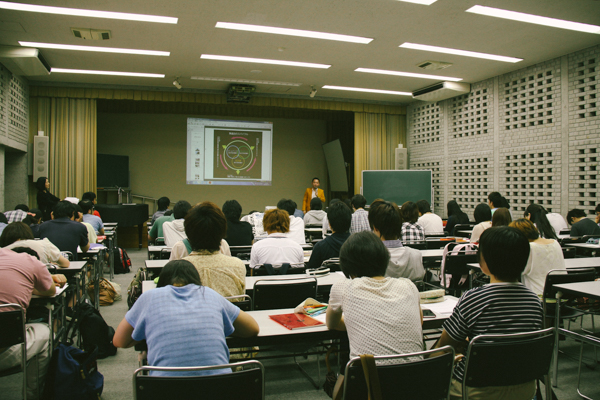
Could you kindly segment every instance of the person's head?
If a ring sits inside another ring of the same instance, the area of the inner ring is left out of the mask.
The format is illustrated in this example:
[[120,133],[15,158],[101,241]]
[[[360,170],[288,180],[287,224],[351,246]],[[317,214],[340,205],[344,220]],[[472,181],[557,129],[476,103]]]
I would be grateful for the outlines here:
[[483,232],[479,240],[479,254],[482,271],[488,275],[490,274],[502,281],[513,282],[519,279],[526,266],[530,252],[530,246],[527,237],[519,230],[515,228],[506,226],[489,228]]
[[157,202],[158,211],[166,211],[170,204],[170,199],[167,197],[162,197],[158,199]]
[[384,276],[390,259],[390,253],[379,238],[373,232],[367,231],[362,231],[351,235],[345,242],[340,249],[340,265],[343,272],[347,278],[373,277]]
[[4,213],[0,213],[0,223],[3,223],[8,224],[8,220],[6,216],[5,217]]
[[571,225],[578,222],[582,219],[586,217],[586,214],[584,210],[578,209],[572,209],[567,213],[567,217],[566,218],[568,223]]
[[311,199],[310,204],[310,210],[322,210],[323,206],[322,202],[318,197],[314,197],[316,198]]
[[424,200],[420,200],[416,203],[418,210],[419,214],[422,215],[431,212],[430,203],[426,200],[422,199]]
[[87,200],[83,201],[79,201],[78,205],[81,209],[81,212],[84,214],[91,214],[93,211],[93,204],[91,201]]
[[34,222],[31,222],[37,224],[41,223],[41,222],[43,215],[40,209],[34,208],[29,211],[30,215],[33,218]]
[[487,221],[491,221],[492,217],[492,215],[491,210],[488,204],[484,203],[479,203],[481,204],[477,205],[474,211],[474,218],[476,223],[479,223]]
[[377,199],[376,199],[370,204],[368,216],[369,225],[371,229],[372,231],[373,229],[373,220],[372,222],[373,211],[380,205],[386,202],[386,201],[380,198],[379,198]]
[[531,220],[525,218],[521,218],[511,222],[509,226],[517,229],[523,233],[531,243],[536,240],[540,237],[538,230],[534,224]]
[[49,186],[49,182],[47,178],[48,177],[39,177],[37,180],[35,185],[38,191],[44,191],[48,190]]
[[344,233],[349,231],[351,224],[352,218],[352,214],[351,210],[347,207],[345,203],[340,201],[330,206],[329,207],[327,213],[327,219],[332,231],[336,233]]
[[74,211],[73,218],[74,220],[79,222],[83,222],[83,217],[84,213],[82,208],[77,204],[74,204],[73,207],[74,207]]
[[220,247],[222,239],[226,236],[227,230],[227,224],[225,216],[216,204],[209,202],[203,202],[193,207],[185,214],[184,228],[188,239],[193,250],[201,250],[218,251]]
[[289,214],[286,210],[278,209],[271,209],[266,211],[263,217],[263,227],[266,232],[270,234],[276,232],[285,233],[289,232],[290,221]]
[[391,202],[384,202],[377,205],[376,207],[369,211],[369,220],[375,233],[379,235],[382,240],[397,240],[401,233],[402,223],[402,219],[400,215],[400,211],[395,203]]
[[289,215],[289,216],[293,216],[296,209],[296,204],[293,200],[289,199],[281,199],[277,204],[277,208],[281,210],[285,210]]
[[36,258],[38,261],[40,258],[37,252],[31,248],[27,247],[14,247],[16,248],[12,248],[11,250],[16,253],[25,253],[31,256]]
[[312,180],[312,185],[313,189],[317,189],[320,185],[320,179],[318,177],[314,177]]
[[464,213],[458,203],[454,200],[450,200],[447,204],[447,216],[449,217],[453,215],[458,216]]
[[28,225],[22,222],[14,222],[7,225],[0,236],[0,247],[5,247],[19,240],[33,240],[34,238],[32,231]]
[[347,205],[346,206],[352,211],[352,203],[350,198],[347,198],[343,200],[343,203]]
[[227,219],[234,221],[239,221],[241,216],[242,210],[240,203],[236,200],[227,200],[223,205],[222,210]]
[[510,209],[510,206],[508,201],[505,197],[501,196],[500,205],[500,207],[507,208],[505,209]]
[[23,211],[28,212],[30,211],[29,207],[25,204],[17,204],[19,205],[15,206],[15,210],[19,210]]
[[524,213],[524,217],[532,222],[537,228],[542,236],[545,238],[557,239],[556,233],[553,228],[546,216],[547,212],[543,206],[536,204],[530,204],[527,208]]
[[508,209],[504,208],[498,208],[494,213],[492,219],[492,227],[503,226],[507,226],[512,222],[512,218],[510,213]]
[[180,200],[174,205],[173,209],[173,213],[174,219],[183,219],[191,208],[192,208],[190,203],[184,200]]
[[490,192],[488,196],[488,203],[490,208],[497,208],[502,206],[502,197],[500,193],[498,192]]
[[400,214],[402,218],[402,222],[406,222],[414,224],[418,219],[419,214],[418,213],[418,209],[415,203],[411,201],[408,201],[402,204],[400,211]]
[[200,286],[202,285],[199,273],[192,263],[186,260],[181,259],[179,260],[173,260],[168,262],[161,271],[157,285],[157,288],[164,287],[169,285],[178,286],[185,286],[189,284],[194,284]]
[[52,214],[52,219],[64,218],[65,217],[72,219],[73,218],[73,214],[75,210],[73,203],[66,201],[60,201],[53,207]]
[[357,194],[352,197],[351,201],[352,207],[353,205],[354,210],[357,210],[365,207],[367,202],[365,197],[361,194]]
[[85,192],[82,196],[82,201],[89,201],[93,204],[97,203],[96,202],[96,194],[93,192]]

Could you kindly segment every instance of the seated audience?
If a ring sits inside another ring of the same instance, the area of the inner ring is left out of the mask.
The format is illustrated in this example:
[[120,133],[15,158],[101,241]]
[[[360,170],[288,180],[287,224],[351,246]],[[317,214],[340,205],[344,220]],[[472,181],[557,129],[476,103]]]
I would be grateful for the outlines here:
[[423,351],[422,332],[422,315],[418,290],[409,279],[385,277],[385,272],[388,267],[390,255],[383,243],[373,232],[365,231],[351,235],[341,248],[340,255],[341,268],[348,279],[336,282],[332,285],[326,317],[326,324],[329,329],[347,330],[350,348],[350,357],[357,357],[363,354],[384,355],[409,353]]
[[561,231],[565,230],[569,230],[568,224],[567,223],[565,219],[561,214],[557,213],[548,213],[545,215],[557,236],[557,238]]
[[[447,203],[447,214],[448,218],[445,230],[449,235],[455,235],[455,231],[454,226],[461,224],[469,224],[469,218],[467,214],[463,212],[461,208],[455,200],[452,200]],[[492,214],[493,212],[496,210],[492,210]]]
[[363,231],[369,231],[370,227],[368,219],[368,212],[364,208],[366,205],[366,198],[360,194],[356,194],[351,200],[353,212],[352,217],[352,221],[350,229],[351,234]]
[[75,208],[73,204],[67,201],[59,201],[54,207],[51,215],[52,219],[41,224],[38,231],[41,239],[47,238],[62,251],[68,251],[72,253],[75,261],[78,261],[78,255],[77,248],[80,247],[82,252],[86,253],[90,246],[86,227],[81,223],[74,221]]
[[97,243],[98,240],[96,232],[94,228],[90,223],[84,222],[83,218],[84,214],[83,213],[83,209],[77,204],[75,205],[74,206],[75,210],[74,217],[74,221],[76,221],[83,224],[86,228],[88,233],[88,240],[90,244],[90,246],[93,244]]
[[[327,213],[327,218],[333,233],[315,244],[309,260],[307,264],[307,268],[319,268],[324,261],[333,258],[338,258],[341,247],[350,235],[349,230],[352,218],[352,214],[349,208],[343,202],[339,201],[329,207]],[[320,201],[317,197],[311,200],[316,200]]]
[[178,241],[185,239],[186,235],[184,227],[184,219],[191,207],[190,203],[184,200],[181,200],[176,203],[173,208],[173,214],[175,220],[163,223],[162,228],[166,246],[171,247]]
[[[304,229],[305,227],[303,219],[299,217],[296,217],[293,215],[296,209],[296,203],[289,199],[281,199],[277,205],[277,209],[286,211],[290,217],[288,218],[290,219],[289,230],[286,236],[293,240],[297,243],[301,245],[306,244],[305,234]],[[263,224],[264,226],[264,219]]]
[[[323,220],[322,230],[322,234],[324,238],[331,230],[328,221],[327,216],[326,214]],[[329,207],[330,207],[334,204],[341,201],[340,199],[335,198],[330,201]],[[351,205],[347,207],[351,210],[352,210],[352,205]],[[345,200],[344,202],[347,206],[348,205]]]
[[6,217],[3,213],[0,213],[0,235],[4,229],[5,229],[8,224],[8,221]]
[[[93,192],[85,192],[82,196],[82,197],[81,201],[90,201],[94,206],[96,203],[96,194]],[[93,215],[97,216],[98,218],[102,218],[101,217],[98,211],[94,209],[93,210]]]
[[186,213],[184,229],[192,251],[185,259],[193,264],[197,270],[204,285],[211,288],[223,296],[232,296],[245,294],[245,280],[246,270],[244,262],[237,258],[225,255],[220,252],[220,247],[226,232],[226,220],[224,215],[216,204],[209,202],[203,202],[193,207],[190,211]]
[[28,216],[29,208],[26,204],[20,204],[16,206],[14,210],[5,212],[4,213],[9,223],[22,221]]
[[492,225],[492,213],[490,208],[488,204],[482,203],[475,208],[474,213],[474,218],[477,225],[473,228],[470,239],[471,243],[477,243],[483,231],[491,227]]
[[[164,238],[163,227],[163,223],[174,221],[174,216],[171,210],[168,210],[165,215],[156,219],[151,228],[148,234],[148,241],[153,242],[158,238]],[[170,214],[167,213],[170,211]]]
[[532,222],[538,230],[539,234],[542,238],[549,239],[558,239],[557,234],[553,227],[550,223],[547,217],[547,211],[541,205],[535,204],[530,204],[527,208],[524,213],[524,217]]
[[[160,275],[157,288],[143,293],[127,313],[119,325],[113,339],[114,346],[125,348],[130,347],[145,339],[148,347],[148,363],[152,366],[169,367],[202,366],[225,364],[229,363],[230,355],[226,340],[227,336],[249,337],[258,335],[259,326],[251,316],[242,311],[216,291],[207,286],[191,263],[185,260],[167,262]],[[156,376],[181,375],[212,375],[232,371],[214,370],[170,373],[163,371],[150,372]]]
[[492,214],[497,210],[495,209],[502,207],[504,202],[503,200],[503,196],[498,192],[490,192],[488,196],[488,204],[491,210]]
[[222,210],[227,220],[227,233],[226,237],[227,243],[231,246],[248,246],[252,244],[254,238],[251,224],[245,221],[240,221],[242,210],[240,203],[236,200],[228,200],[223,205]]
[[[490,277],[490,284],[469,290],[462,295],[449,319],[444,322],[442,335],[433,348],[438,348],[447,345],[453,346],[457,354],[464,354],[468,345],[468,339],[483,334],[507,334],[534,331],[542,328],[542,307],[539,297],[532,291],[518,281],[526,266],[530,252],[529,242],[521,231],[510,227],[494,227],[484,231],[480,237],[479,246],[480,264],[482,272]],[[535,394],[535,380],[517,386],[469,388],[469,399],[479,400],[496,399],[532,399]],[[450,399],[462,399],[462,383],[466,361],[464,357],[455,365],[450,392]]]
[[557,269],[564,270],[566,269],[563,253],[560,245],[557,240],[544,238],[540,237],[539,231],[533,223],[527,219],[519,219],[510,223],[509,226],[516,228],[525,234],[530,243],[530,255],[526,267],[522,274],[521,281],[523,284],[541,297],[544,289],[546,277],[549,271]]
[[285,263],[294,264],[304,264],[304,253],[302,247],[295,241],[290,238],[287,234],[289,230],[290,222],[289,215],[286,210],[276,209],[272,209],[265,212],[263,219],[263,226],[268,235],[267,237],[256,242],[252,247],[250,261],[250,267],[255,268],[264,264],[270,264],[274,266],[279,266]]
[[512,219],[510,211],[506,208],[502,207],[498,208],[497,208],[492,217],[492,227],[507,226],[512,222]]
[[[54,296],[57,285],[63,286],[66,282],[64,275],[51,275],[45,265],[33,257],[27,254],[20,254],[8,249],[2,248],[0,252],[0,297],[0,304],[16,303],[27,309],[29,305],[32,294],[44,296]],[[27,356],[27,399],[40,399],[49,361],[49,340],[51,332],[47,324],[43,323],[26,323]],[[0,352],[0,371],[21,365],[21,344],[6,348]],[[6,308],[1,308],[2,312],[10,310]]]
[[392,202],[384,202],[372,207],[369,212],[369,219],[372,225],[373,232],[380,238],[390,254],[390,260],[385,275],[386,277],[401,278],[406,278],[414,281],[423,279],[425,272],[422,259],[422,255],[419,250],[408,247],[404,247],[399,239],[402,227],[400,212],[396,204]]
[[157,200],[157,206],[158,210],[154,213],[151,219],[150,224],[153,225],[156,220],[164,215],[168,208],[170,204],[170,199],[167,197],[162,197]]
[[600,235],[600,227],[590,219],[587,218],[587,214],[583,210],[579,209],[574,209],[569,211],[567,215],[567,221],[571,226],[570,237],[579,237],[587,235]]
[[321,200],[317,196],[310,201],[310,210],[304,216],[304,222],[305,226],[310,225],[316,225],[323,226],[323,221],[327,214],[326,212],[322,210],[323,204]]
[[44,264],[55,264],[62,268],[69,267],[70,263],[66,258],[62,256],[59,249],[46,238],[39,240],[34,240],[34,236],[29,226],[22,222],[13,222],[6,227],[0,236],[0,247],[5,248],[12,249],[16,247],[24,247],[32,249],[36,252],[40,261]]
[[425,233],[423,227],[417,223],[418,217],[418,210],[417,206],[414,202],[408,201],[401,206],[400,213],[403,222],[401,229],[401,239],[403,242],[414,241],[421,241],[425,240]]
[[61,200],[49,192],[50,183],[46,177],[41,177],[37,180],[35,185],[38,191],[37,198],[38,207],[42,212],[44,222],[51,220],[51,212],[53,211],[53,207]]
[[422,226],[426,235],[435,234],[443,234],[444,230],[442,218],[435,214],[431,212],[430,203],[426,200],[419,200],[416,204],[418,209],[419,217],[417,223]]
[[83,215],[83,222],[90,224],[94,229],[95,233],[98,235],[104,235],[104,226],[102,220],[96,216],[92,214],[93,208],[93,202],[85,200],[87,201],[82,201],[78,204],[82,211]]

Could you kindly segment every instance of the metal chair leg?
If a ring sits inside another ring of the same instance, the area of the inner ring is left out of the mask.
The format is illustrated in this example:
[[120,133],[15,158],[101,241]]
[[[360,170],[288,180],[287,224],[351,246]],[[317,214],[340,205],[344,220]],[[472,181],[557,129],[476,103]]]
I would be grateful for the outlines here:
[[588,400],[592,400],[591,398],[581,393],[580,388],[580,381],[581,371],[583,360],[583,344],[584,346],[583,340],[580,345],[580,354],[578,370],[577,388],[577,392],[579,395],[581,397]]

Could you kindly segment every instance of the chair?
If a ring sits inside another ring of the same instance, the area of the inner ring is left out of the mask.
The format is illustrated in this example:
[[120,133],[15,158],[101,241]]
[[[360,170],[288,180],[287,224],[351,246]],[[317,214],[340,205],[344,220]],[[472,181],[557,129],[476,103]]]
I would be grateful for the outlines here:
[[[264,381],[264,367],[259,361],[252,360],[243,362],[213,366],[195,367],[160,367],[144,366],[136,370],[133,375],[133,394],[135,400],[161,400],[175,396],[182,399],[242,399],[253,400],[265,398]],[[165,371],[174,372],[203,371],[237,367],[253,367],[255,368],[214,375],[186,376],[161,376],[141,375],[148,371]]]
[[246,245],[248,246],[230,246],[230,251],[232,256],[238,258],[242,260],[249,260],[250,258],[251,251],[252,247],[251,245]]
[[455,225],[453,232],[448,232],[452,235],[459,237],[465,237],[469,238],[471,234],[459,233],[459,231],[472,231],[475,225],[470,223],[468,224],[459,224]]
[[[440,283],[447,291],[460,292],[460,287],[457,286],[457,281],[461,276],[468,275],[468,286],[470,290],[472,287],[472,270],[466,265],[470,263],[478,263],[479,261],[478,251],[477,250],[465,248],[460,250],[455,254],[452,253],[453,249],[456,245],[452,243],[449,245],[447,254],[445,254],[445,258],[440,279]],[[452,279],[449,286],[446,283],[446,275],[452,275]]]
[[426,250],[427,248],[427,243],[424,239],[423,241],[410,241],[402,242],[402,243],[404,246],[413,248],[419,250]]
[[331,259],[324,260],[321,265],[321,267],[325,267],[330,269],[330,273],[331,272],[341,271],[340,261],[339,258],[329,258]]
[[[448,398],[452,375],[455,352],[451,346],[445,346],[438,349],[400,355],[374,356],[376,362],[382,360],[396,360],[401,363],[390,365],[377,365],[377,371],[379,377],[382,399],[403,399],[436,400]],[[344,390],[343,400],[363,400],[367,398],[367,389],[362,367],[359,357],[355,357],[348,362],[345,369]],[[430,359],[424,357],[434,355]],[[440,352],[444,354],[435,355]]]
[[562,247],[562,250],[563,256],[565,259],[574,258],[576,257],[576,247]]
[[25,400],[27,396],[27,350],[26,333],[25,310],[20,304],[1,304],[0,309],[17,309],[10,311],[4,311],[0,312],[0,324],[1,328],[0,343],[0,348],[10,347],[21,343],[22,360],[20,365],[4,370],[0,371],[0,377],[2,377],[18,373],[23,372],[23,395]]
[[305,274],[306,269],[304,263],[285,263],[281,265],[266,264],[256,265],[254,268],[250,268],[250,276],[259,276],[280,275],[284,275]]
[[165,260],[170,258],[171,253],[172,249],[169,247],[167,248],[163,248],[160,250],[159,259],[161,260]]
[[249,295],[243,294],[245,295],[230,296],[224,297],[231,302],[243,311],[251,311],[253,310],[253,306],[252,299]]
[[516,385],[543,378],[545,382],[546,399],[552,398],[548,373],[550,369],[553,352],[555,331],[553,327],[541,330],[523,333],[499,335],[478,335],[470,341],[466,354],[466,361],[462,385],[463,399],[468,399],[468,387],[479,388],[493,386],[507,386]]
[[165,238],[163,237],[156,237],[154,245],[157,246],[164,246],[165,244]]
[[323,239],[322,225],[316,224],[310,224],[305,226],[305,236],[307,240],[307,241],[312,243]]
[[454,237],[450,238],[442,236],[443,237],[437,237],[434,239],[426,239],[426,244],[427,249],[438,249],[443,248],[449,243],[457,241]]
[[68,251],[61,251],[61,255],[70,261],[74,261],[74,256],[72,252]]
[[263,310],[285,308],[294,308],[306,299],[310,297],[315,298],[317,294],[317,279],[313,277],[304,277],[293,279],[259,279],[254,283],[253,294],[253,300],[254,310]]

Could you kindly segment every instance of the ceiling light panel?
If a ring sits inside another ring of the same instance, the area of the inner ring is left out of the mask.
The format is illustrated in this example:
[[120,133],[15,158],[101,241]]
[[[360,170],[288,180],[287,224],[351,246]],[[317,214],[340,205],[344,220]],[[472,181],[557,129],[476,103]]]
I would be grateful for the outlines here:
[[19,45],[26,47],[66,50],[85,51],[95,52],[116,53],[127,54],[142,55],[165,56],[169,56],[170,52],[146,50],[132,49],[114,48],[90,46],[69,45],[61,44],[30,42],[19,41]]
[[462,78],[449,77],[445,76],[441,76],[424,74],[414,73],[395,71],[384,70],[364,68],[358,68],[354,70],[357,72],[363,72],[368,73],[388,75],[408,77],[428,79],[438,80],[451,81],[457,82],[462,80]]
[[253,80],[245,79],[226,78],[218,77],[198,77],[192,76],[191,79],[194,80],[215,81],[222,82],[232,82],[239,83],[256,84],[260,84],[282,86],[292,86],[297,87],[303,85],[300,83],[283,82],[275,81]]
[[276,65],[293,66],[313,68],[323,69],[327,69],[331,67],[331,65],[319,64],[302,62],[278,60],[266,59],[255,58],[239,57],[218,55],[202,54],[200,58],[205,59],[227,61],[231,61],[252,63],[269,64]]
[[412,3],[426,5],[430,5],[437,1],[438,0],[399,0],[397,1]]
[[321,88],[323,89],[340,90],[347,91],[351,91],[364,92],[373,93],[386,94],[406,96],[412,96],[412,92],[403,92],[383,90],[376,89],[360,88],[351,87],[337,86],[326,85]]
[[90,70],[68,69],[58,68],[51,68],[51,73],[60,73],[81,74],[98,75],[121,76],[136,77],[159,78],[163,78],[166,76],[163,74],[139,73],[131,72],[106,71]]
[[483,6],[477,5],[465,11],[467,12],[495,17],[534,24],[558,28],[589,33],[600,34],[600,26],[576,22],[569,21],[547,17],[506,10]]
[[400,48],[404,48],[427,51],[433,52],[457,55],[469,57],[486,59],[498,61],[514,63],[522,61],[523,59],[490,54],[455,49],[442,47],[418,44],[410,43],[406,42],[399,46]]
[[15,3],[3,1],[0,1],[0,9],[35,12],[50,14],[54,14],[76,16],[101,18],[112,19],[137,21],[148,22],[162,23],[177,24],[178,18],[140,14],[125,13],[93,10],[79,9],[38,5]]
[[320,32],[304,30],[293,29],[274,27],[254,25],[223,22],[217,22],[215,28],[220,28],[244,31],[266,33],[276,34],[300,37],[322,39],[355,43],[368,44],[374,39],[368,38],[353,36]]

